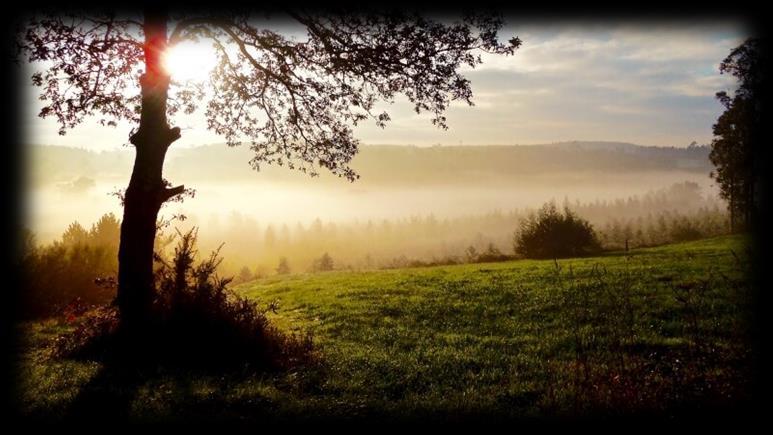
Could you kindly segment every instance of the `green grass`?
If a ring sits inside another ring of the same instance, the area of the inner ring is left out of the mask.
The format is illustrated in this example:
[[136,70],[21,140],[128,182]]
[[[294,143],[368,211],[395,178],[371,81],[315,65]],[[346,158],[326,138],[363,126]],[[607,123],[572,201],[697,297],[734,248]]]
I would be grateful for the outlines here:
[[294,419],[379,417],[390,418],[463,418],[467,416],[522,417],[653,411],[673,413],[685,407],[721,407],[738,400],[748,389],[745,367],[748,357],[746,314],[749,310],[746,241],[737,235],[581,259],[509,262],[362,272],[334,272],[269,278],[240,285],[235,290],[266,305],[275,300],[280,308],[269,317],[286,330],[310,331],[321,356],[321,365],[279,374],[212,374],[153,372],[117,387],[110,384],[111,376],[101,376],[99,363],[48,360],[44,343],[62,329],[54,322],[25,325],[27,344],[21,367],[23,411],[29,415],[55,416],[70,415],[90,389],[120,396],[121,416],[140,419],[245,418],[261,421],[267,417]]

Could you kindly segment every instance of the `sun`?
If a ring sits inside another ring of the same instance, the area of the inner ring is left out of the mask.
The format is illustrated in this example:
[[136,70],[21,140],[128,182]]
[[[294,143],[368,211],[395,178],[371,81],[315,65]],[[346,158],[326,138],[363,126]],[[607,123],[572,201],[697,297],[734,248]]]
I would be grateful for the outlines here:
[[195,81],[199,82],[207,79],[210,73],[215,66],[217,61],[213,49],[209,46],[196,42],[184,41],[167,50],[163,58],[163,64],[165,69],[171,76],[173,80],[180,81]]

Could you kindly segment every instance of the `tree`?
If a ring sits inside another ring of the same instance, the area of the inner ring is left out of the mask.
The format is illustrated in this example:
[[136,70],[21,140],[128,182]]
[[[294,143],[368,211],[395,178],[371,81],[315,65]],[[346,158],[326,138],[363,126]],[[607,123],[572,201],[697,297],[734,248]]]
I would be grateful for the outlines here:
[[238,276],[238,281],[241,282],[246,282],[250,281],[255,278],[253,274],[247,266],[245,266],[241,268],[241,269]]
[[470,245],[465,251],[466,259],[467,257],[467,262],[471,263],[475,262],[478,256],[478,252],[474,246]]
[[273,248],[276,242],[276,237],[275,232],[272,226],[270,225],[266,228],[264,236],[264,246],[267,248]]
[[717,169],[711,175],[719,184],[721,197],[728,201],[731,231],[735,232],[741,224],[748,227],[752,225],[759,209],[762,139],[763,129],[762,100],[767,84],[765,75],[768,62],[762,40],[757,38],[749,38],[740,46],[732,50],[720,65],[720,73],[730,73],[739,80],[739,87],[732,98],[726,91],[716,93],[716,97],[726,109],[713,126],[714,139],[711,145],[710,159]]
[[[483,61],[474,51],[511,55],[521,43],[517,37],[504,44],[496,38],[503,21],[494,15],[467,15],[452,23],[443,23],[414,12],[309,13],[290,9],[282,13],[306,29],[307,39],[300,41],[256,25],[251,15],[243,11],[225,14],[203,13],[170,15],[162,6],[148,6],[140,17],[106,12],[89,16],[49,13],[32,16],[23,26],[17,41],[19,55],[31,62],[44,62],[43,69],[32,74],[32,83],[42,89],[42,117],[55,116],[63,133],[95,114],[103,125],[112,126],[125,119],[137,125],[128,138],[135,150],[135,160],[129,184],[123,196],[124,214],[121,227],[117,300],[123,327],[132,330],[146,324],[153,298],[153,246],[159,209],[166,201],[177,200],[187,191],[183,185],[173,187],[163,176],[163,166],[168,147],[182,136],[179,128],[170,126],[169,119],[181,110],[190,114],[205,100],[207,127],[225,138],[230,147],[246,141],[255,154],[250,163],[256,170],[263,164],[285,165],[314,176],[320,167],[353,181],[358,176],[348,165],[359,148],[351,127],[370,119],[383,128],[390,119],[387,112],[375,113],[377,101],[393,101],[396,94],[404,94],[418,112],[431,112],[433,124],[446,128],[444,112],[453,99],[472,104],[470,84],[458,69],[464,65],[473,67]],[[171,47],[185,40],[209,39],[217,53],[218,63],[210,75],[208,94],[200,85],[176,82],[163,67],[162,56]],[[140,92],[132,94],[137,76]]]
[[326,252],[322,256],[314,260],[312,267],[312,271],[316,272],[325,271],[332,271],[334,268],[334,262],[331,256]]
[[86,243],[89,237],[89,233],[81,226],[79,222],[75,221],[76,222],[71,223],[63,234],[62,239],[63,244],[67,246],[72,246]]
[[280,257],[278,266],[276,270],[279,275],[289,274],[290,272],[290,267],[288,261],[286,257]]
[[116,246],[118,241],[120,240],[120,223],[113,213],[104,214],[95,224],[93,224],[89,233],[93,243],[108,246]]

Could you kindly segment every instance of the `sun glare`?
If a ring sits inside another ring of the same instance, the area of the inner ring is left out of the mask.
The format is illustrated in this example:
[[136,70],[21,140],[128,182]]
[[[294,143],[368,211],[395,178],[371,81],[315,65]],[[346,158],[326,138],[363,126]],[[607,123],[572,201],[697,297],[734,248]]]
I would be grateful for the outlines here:
[[210,72],[215,66],[216,62],[216,58],[211,47],[205,45],[200,43],[190,42],[181,42],[167,51],[163,60],[165,69],[167,70],[174,80],[183,81],[202,81],[206,80]]

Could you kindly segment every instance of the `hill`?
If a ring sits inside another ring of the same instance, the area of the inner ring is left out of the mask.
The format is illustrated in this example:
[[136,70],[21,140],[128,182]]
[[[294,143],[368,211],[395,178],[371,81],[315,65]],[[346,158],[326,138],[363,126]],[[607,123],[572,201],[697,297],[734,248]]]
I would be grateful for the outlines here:
[[[687,172],[706,176],[712,168],[708,159],[709,147],[678,148],[674,147],[647,147],[630,144],[599,142],[569,142],[554,144],[520,146],[514,145],[448,146],[419,147],[411,146],[365,145],[351,164],[361,175],[360,183],[399,186],[418,183],[427,184],[477,184],[516,183],[548,179],[557,174],[627,174],[641,172]],[[231,148],[221,144],[187,148],[179,147],[170,149],[165,170],[170,179],[189,179],[195,174],[195,181],[214,181],[221,182],[256,181],[308,182],[308,176],[284,168],[268,166],[262,167],[259,175],[249,167],[252,152],[245,146]],[[113,182],[128,180],[134,151],[129,148],[120,151],[94,152],[79,148],[47,146],[31,146],[30,159],[31,174],[34,185],[68,182],[81,177]],[[323,183],[344,182],[326,173],[322,173],[320,179]]]

